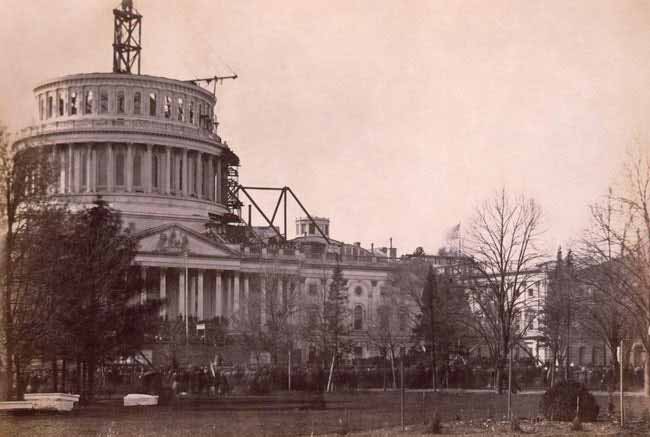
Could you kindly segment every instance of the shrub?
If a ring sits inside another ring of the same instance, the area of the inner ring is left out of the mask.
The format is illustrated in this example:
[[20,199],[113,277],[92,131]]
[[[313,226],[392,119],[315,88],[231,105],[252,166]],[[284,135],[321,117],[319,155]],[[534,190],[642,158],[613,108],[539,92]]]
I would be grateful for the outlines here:
[[583,422],[590,422],[596,420],[599,412],[599,407],[594,397],[583,384],[576,382],[560,381],[551,387],[543,396],[540,405],[540,407],[546,419],[565,421],[572,421],[576,416],[577,399],[580,398],[579,407],[579,419]]

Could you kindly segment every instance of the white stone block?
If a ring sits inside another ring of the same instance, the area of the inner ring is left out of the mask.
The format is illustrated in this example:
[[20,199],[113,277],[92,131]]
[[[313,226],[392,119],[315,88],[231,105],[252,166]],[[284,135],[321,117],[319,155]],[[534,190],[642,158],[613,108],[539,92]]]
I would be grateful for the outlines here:
[[124,406],[149,406],[158,404],[158,396],[143,394],[129,394],[124,397]]

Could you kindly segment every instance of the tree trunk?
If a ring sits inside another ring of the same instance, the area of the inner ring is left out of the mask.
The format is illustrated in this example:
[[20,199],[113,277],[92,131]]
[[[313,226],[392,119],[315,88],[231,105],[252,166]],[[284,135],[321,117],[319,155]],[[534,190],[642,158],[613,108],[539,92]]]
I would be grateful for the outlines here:
[[5,350],[6,352],[5,379],[5,391],[4,396],[5,400],[9,400],[13,399],[14,392],[13,391],[14,378],[13,353],[13,346],[8,338]]
[[58,392],[58,372],[57,359],[53,358],[51,363],[52,369],[52,389],[54,393]]
[[91,357],[88,362],[86,367],[86,371],[88,383],[86,396],[89,401],[94,398],[94,389],[96,365],[96,361],[94,357]]
[[392,388],[395,389],[397,388],[396,372],[394,352],[392,348],[391,348],[390,352],[390,356],[392,379]]
[[644,396],[650,396],[650,361],[650,357],[646,357],[645,364],[643,367],[643,392]]
[[495,385],[496,391],[498,394],[502,394],[502,386],[501,382],[502,372],[502,368],[501,359],[499,359],[496,366],[495,377]]
[[383,390],[386,391],[387,367],[387,362],[388,360],[386,355],[384,355],[384,359],[382,360],[383,374]]
[[336,356],[335,352],[332,356],[331,366],[330,367],[326,392],[330,392],[332,389],[332,382],[334,366]]
[[67,372],[67,368],[66,361],[64,358],[62,361],[62,378],[61,380],[62,392],[66,393]]
[[16,396],[16,400],[23,400],[25,384],[24,384],[20,360],[15,356],[15,362]]
[[436,361],[435,344],[436,343],[432,342],[430,350],[430,355],[432,370],[432,389],[435,391],[437,388],[437,368],[436,370],[437,365]]

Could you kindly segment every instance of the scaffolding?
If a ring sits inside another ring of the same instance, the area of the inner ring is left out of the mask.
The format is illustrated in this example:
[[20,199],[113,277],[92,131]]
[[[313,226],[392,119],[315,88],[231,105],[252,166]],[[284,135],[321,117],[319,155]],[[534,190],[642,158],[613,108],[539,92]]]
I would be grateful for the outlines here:
[[141,27],[142,17],[133,6],[132,0],[122,0],[120,9],[113,9],[114,19],[113,67],[113,73],[124,73],[131,74],[133,68],[137,66],[137,73],[139,76],[141,69],[140,57],[141,47]]

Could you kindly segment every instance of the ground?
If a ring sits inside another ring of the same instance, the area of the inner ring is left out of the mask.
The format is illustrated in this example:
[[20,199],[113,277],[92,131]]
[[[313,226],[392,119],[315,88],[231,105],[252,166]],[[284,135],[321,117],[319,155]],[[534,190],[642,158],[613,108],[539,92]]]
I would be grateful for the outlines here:
[[[355,436],[414,436],[425,435],[426,427],[422,424],[437,409],[442,419],[445,435],[511,435],[508,424],[503,421],[506,412],[507,396],[490,393],[426,393],[411,391],[406,393],[405,412],[406,432],[402,432],[400,425],[400,392],[371,392],[334,394],[325,396],[324,408],[318,396],[295,393],[280,393],[263,397],[238,396],[217,400],[183,400],[169,406],[125,408],[116,400],[103,400],[69,414],[36,414],[15,416],[9,415],[0,416],[0,437],[83,436],[119,437],[134,436],[144,437],[191,436],[258,436],[339,435],[346,428]],[[607,417],[607,396],[600,393],[597,397],[602,413],[600,421],[585,425],[584,435],[649,435],[649,429],[640,423],[641,414],[650,404],[650,400],[637,396],[626,396],[625,402],[629,415],[630,428],[621,433],[619,426]],[[580,435],[569,431],[569,423],[554,423],[538,420],[538,406],[541,393],[528,393],[513,396],[514,411],[521,419],[522,430],[537,436]]]

